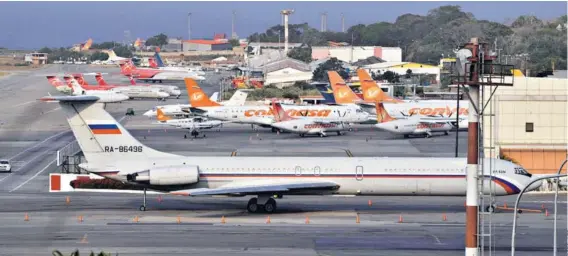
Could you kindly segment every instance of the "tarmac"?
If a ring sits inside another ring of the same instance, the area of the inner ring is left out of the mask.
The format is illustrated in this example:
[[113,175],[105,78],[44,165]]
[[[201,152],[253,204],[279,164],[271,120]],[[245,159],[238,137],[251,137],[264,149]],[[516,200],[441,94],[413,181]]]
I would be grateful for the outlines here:
[[[55,164],[55,152],[75,139],[57,105],[36,101],[42,96],[59,94],[47,81],[44,75],[67,72],[106,72],[105,78],[112,83],[127,83],[127,79],[121,78],[116,68],[98,68],[85,65],[51,65],[40,70],[14,73],[0,79],[0,158],[11,159],[14,173],[0,173],[0,255],[45,255],[56,249],[66,255],[78,248],[82,254],[102,251],[128,255],[432,255],[453,255],[464,254],[464,197],[350,197],[286,196],[278,202],[278,213],[272,214],[268,224],[266,214],[248,214],[245,209],[248,198],[209,197],[205,198],[187,198],[175,196],[148,195],[148,212],[137,211],[143,198],[138,194],[78,193],[48,193],[48,173],[60,171]],[[211,155],[228,156],[236,150],[238,156],[324,156],[346,156],[346,150],[356,156],[435,156],[454,157],[456,135],[405,139],[362,125],[342,136],[331,135],[325,138],[313,137],[300,138],[297,134],[286,133],[276,134],[267,129],[252,130],[250,126],[229,124],[219,130],[205,131],[206,137],[184,138],[186,131],[159,126],[140,114],[156,105],[186,103],[187,95],[178,99],[169,99],[165,102],[137,100],[107,105],[107,110],[144,144],[159,150],[186,155]],[[523,197],[521,208],[536,210],[519,214],[516,242],[516,255],[552,255],[552,195],[528,194]],[[492,224],[491,237],[485,237],[486,255],[509,255],[513,213],[506,209],[483,215],[486,225]],[[566,194],[562,194],[559,202],[558,231],[559,253],[564,254],[567,250]],[[219,76],[209,75],[209,81],[200,85],[209,94],[216,90]],[[465,157],[467,132],[459,132],[458,156]],[[516,196],[497,197],[497,205],[513,207]],[[125,118],[124,114],[128,107],[134,108],[137,116]]]

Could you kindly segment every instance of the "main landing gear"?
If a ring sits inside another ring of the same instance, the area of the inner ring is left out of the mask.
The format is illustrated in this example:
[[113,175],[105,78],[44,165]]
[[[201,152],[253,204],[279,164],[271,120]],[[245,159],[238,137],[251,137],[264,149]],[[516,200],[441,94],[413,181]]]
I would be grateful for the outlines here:
[[142,211],[146,211],[146,194],[147,196],[146,191],[147,191],[145,187],[143,190],[143,205],[140,206],[139,210]]
[[[268,213],[272,213],[276,210],[277,204],[276,206],[276,202],[273,198],[267,197],[261,197],[257,198],[251,198],[248,203],[247,206],[247,211],[250,213],[258,213],[263,212]],[[264,202],[264,204],[259,204],[259,202]]]

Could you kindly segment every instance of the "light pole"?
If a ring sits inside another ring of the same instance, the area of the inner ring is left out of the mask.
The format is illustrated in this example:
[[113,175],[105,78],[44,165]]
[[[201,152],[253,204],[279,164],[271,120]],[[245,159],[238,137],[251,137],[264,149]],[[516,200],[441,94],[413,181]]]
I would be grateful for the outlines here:
[[[528,188],[533,184],[538,181],[546,179],[556,178],[557,179],[561,177],[566,176],[566,174],[558,174],[556,175],[552,175],[544,176],[537,178],[533,180],[523,188],[521,192],[519,193],[515,203],[513,221],[513,225],[511,241],[511,256],[515,256],[515,246],[516,226],[516,222],[518,210],[518,205],[520,201],[521,197],[527,189]],[[556,248],[554,248],[554,255],[556,255]],[[553,232],[556,233],[556,227]],[[556,203],[555,201],[555,205],[556,207]]]

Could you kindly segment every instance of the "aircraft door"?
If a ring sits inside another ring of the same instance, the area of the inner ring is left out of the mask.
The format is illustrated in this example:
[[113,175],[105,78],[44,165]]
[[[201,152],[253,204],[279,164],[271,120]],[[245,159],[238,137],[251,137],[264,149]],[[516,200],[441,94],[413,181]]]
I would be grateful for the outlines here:
[[355,176],[356,180],[360,181],[363,180],[363,175],[364,177],[363,170],[363,166],[357,166],[356,168],[356,172]]

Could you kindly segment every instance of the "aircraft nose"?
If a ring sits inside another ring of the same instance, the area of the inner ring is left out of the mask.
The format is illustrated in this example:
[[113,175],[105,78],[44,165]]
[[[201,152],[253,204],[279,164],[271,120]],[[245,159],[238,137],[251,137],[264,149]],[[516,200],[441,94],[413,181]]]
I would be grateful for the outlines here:
[[154,114],[152,110],[150,110],[146,111],[143,115],[149,117],[155,116],[154,115]]
[[164,92],[158,92],[158,96],[163,98],[171,96],[167,93],[165,92]]

